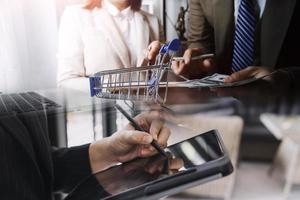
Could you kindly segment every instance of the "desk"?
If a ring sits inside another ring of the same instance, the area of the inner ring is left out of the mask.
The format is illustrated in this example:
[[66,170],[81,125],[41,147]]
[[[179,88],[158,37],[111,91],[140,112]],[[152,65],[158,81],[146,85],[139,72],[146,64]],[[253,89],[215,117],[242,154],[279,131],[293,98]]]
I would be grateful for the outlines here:
[[[238,116],[243,119],[246,128],[253,128],[254,125],[259,124],[259,114],[267,112],[285,114],[295,114],[299,113],[299,95],[296,90],[290,91],[278,88],[276,85],[271,85],[264,82],[259,82],[248,85],[234,88],[212,90],[208,89],[171,88],[169,88],[167,101],[165,105],[168,109],[162,109],[165,114],[165,118],[168,123],[178,125],[178,119],[180,119],[182,124],[186,127],[191,127],[188,122],[196,126],[196,130],[201,131],[203,127],[208,125],[207,119],[211,122],[222,117],[229,119],[234,116]],[[78,107],[74,106],[67,106],[72,113],[89,110],[93,108],[103,115],[107,116],[106,124],[112,124],[116,122],[112,116],[116,114],[113,106],[116,102],[125,104],[123,100],[92,98],[87,94],[80,99],[77,95],[72,94],[64,96],[64,101],[72,105],[71,100],[75,98],[82,104]],[[152,109],[160,108],[156,103],[147,102],[131,101],[126,103],[130,106],[125,106],[129,111],[137,113]],[[216,122],[216,124],[210,122],[209,129],[217,128],[221,130],[220,123]],[[261,152],[255,145],[248,149],[251,151],[257,150],[261,155]],[[184,116],[188,118],[190,117],[200,119],[194,121],[190,120],[184,121]],[[232,140],[238,146],[239,136]],[[176,117],[171,118],[169,110],[172,110]],[[99,119],[94,124],[103,123],[103,120]],[[230,120],[226,120],[225,126],[232,123]],[[180,138],[171,138],[174,143]],[[238,153],[236,152],[235,156],[237,162]],[[111,125],[108,125],[109,128],[114,129]],[[163,88],[160,92],[164,93]],[[200,120],[201,117],[206,120]]]
[[243,86],[234,88],[210,90],[208,89],[196,89],[174,88],[169,89],[168,99],[167,103],[170,108],[174,108],[177,112],[181,113],[190,114],[199,112],[217,116],[220,115],[237,115],[242,117],[245,123],[245,127],[243,132],[241,153],[244,159],[259,160],[267,160],[271,161],[280,142],[260,123],[259,116],[263,113],[268,113],[294,115],[300,112],[300,97],[296,90],[288,90],[275,85],[269,84],[262,81]]
[[[246,86],[228,89],[221,89],[215,90],[201,89],[170,88],[166,104],[165,105],[168,109],[161,107],[154,103],[146,102],[129,102],[135,105],[134,111],[139,112],[151,109],[162,109],[162,115],[168,123],[176,125],[181,124],[200,132],[204,126],[209,126],[210,129],[216,128],[224,131],[219,127],[222,123],[214,122],[214,120],[219,120],[220,116],[230,120],[226,121],[225,126],[233,124],[232,119],[232,115],[237,115],[247,123],[247,117],[251,120],[258,120],[258,114],[267,112],[293,114],[299,114],[299,97],[298,90],[293,91],[281,90],[279,87],[259,82]],[[100,105],[99,113],[103,111],[100,109],[108,103],[107,107],[111,108],[115,101],[107,99],[90,98],[88,94],[81,96],[75,92],[71,92],[69,96],[67,91],[63,91],[62,99],[61,103],[45,93],[45,96],[53,100],[62,105],[66,105],[61,111],[74,113],[89,110],[95,106],[95,110]],[[238,142],[239,138],[234,137],[228,141]],[[179,134],[186,136],[186,131],[181,131]],[[72,100],[80,102],[76,105],[71,103]],[[187,121],[182,120],[185,114]],[[171,140],[177,142],[172,139],[181,139],[179,138],[171,138]],[[44,145],[39,145],[43,150]],[[109,114],[115,112],[109,110]],[[175,116],[169,115],[174,112]],[[193,127],[187,124],[192,123]],[[227,132],[231,134],[231,130]],[[201,120],[201,117],[206,120]],[[86,135],[86,132],[81,133]],[[57,94],[56,91],[52,93]]]
[[[299,95],[296,90],[290,91],[280,87],[261,81],[244,86],[233,88],[212,90],[208,89],[171,88],[168,91],[168,97],[164,105],[178,115],[189,115],[198,113],[213,116],[224,116],[237,115],[243,118],[245,125],[244,135],[258,141],[262,138],[269,141],[270,146],[271,144],[275,150],[279,142],[269,134],[267,130],[262,127],[258,117],[263,113],[288,114],[300,114]],[[95,97],[91,98],[88,93],[83,93],[72,90],[55,90],[37,91],[41,94],[61,104],[64,108],[64,112],[71,113],[74,117],[74,113],[89,113],[92,117],[85,119],[91,121],[92,127],[90,127],[94,133],[94,138],[99,138],[107,136],[113,133],[117,128],[116,119],[116,112],[113,106],[116,102],[125,104],[123,100],[103,99]],[[149,109],[151,103],[137,102],[126,102],[132,105],[126,108],[132,112],[138,113]],[[261,156],[259,150],[256,154],[252,152],[254,159],[257,155]],[[271,151],[269,146],[264,152]],[[160,93],[164,93],[164,89],[161,89]],[[269,157],[270,159],[273,153],[270,153]],[[134,110],[130,109],[133,105]],[[117,120],[119,123],[123,120]],[[266,147],[266,144],[261,145]]]
[[[216,128],[220,130],[224,130],[226,126],[230,126],[232,123],[230,119],[235,115],[239,116],[244,120],[245,126],[249,133],[254,135],[253,137],[262,145],[258,148],[257,143],[252,143],[248,146],[248,151],[262,159],[262,156],[266,150],[270,149],[268,145],[274,145],[273,149],[269,151],[269,160],[271,160],[278,146],[279,142],[269,133],[265,130],[259,120],[260,114],[267,112],[285,114],[294,114],[299,113],[300,104],[298,90],[286,90],[286,88],[281,88],[275,85],[269,84],[263,81],[248,85],[234,88],[212,90],[208,89],[171,88],[169,88],[167,100],[165,106],[175,113],[176,119],[168,118],[168,110],[164,110],[166,113],[166,121],[172,124],[179,124],[178,119],[180,120],[180,124],[190,128],[195,127],[195,130],[200,131],[205,127]],[[157,108],[150,103],[138,102],[131,102],[136,106],[134,111],[139,112],[151,109]],[[210,190],[202,191],[207,186],[201,186],[201,189],[195,189],[193,193],[212,195]],[[215,194],[219,197],[224,197],[230,199],[228,193],[221,194],[214,184]],[[231,141],[227,147],[235,143],[239,147],[239,133]],[[178,141],[179,137],[175,138],[171,136],[171,143]],[[219,120],[222,117],[227,120],[221,124]],[[232,152],[236,152],[236,162],[239,153],[233,150]],[[241,149],[245,148],[245,142],[241,145]],[[161,89],[161,93],[164,94],[164,89]],[[117,103],[124,102],[118,99]],[[230,140],[225,136],[224,140]],[[187,136],[186,131],[185,134],[181,137]],[[257,133],[261,129],[264,131]],[[227,132],[230,136],[231,131]],[[130,110],[129,106],[126,110]]]

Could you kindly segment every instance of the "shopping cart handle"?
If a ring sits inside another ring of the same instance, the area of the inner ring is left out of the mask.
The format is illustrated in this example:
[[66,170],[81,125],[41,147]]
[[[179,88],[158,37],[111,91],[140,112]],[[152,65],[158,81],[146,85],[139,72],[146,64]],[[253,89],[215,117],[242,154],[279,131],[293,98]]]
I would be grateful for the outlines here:
[[170,51],[176,52],[177,51],[180,49],[181,44],[179,39],[174,39],[172,40],[168,43],[163,45],[160,50],[159,53],[160,54],[164,54],[169,52]]
[[176,38],[176,39],[171,40],[168,44],[167,50],[169,51],[173,51],[176,52],[180,49],[181,45],[181,44],[180,40]]

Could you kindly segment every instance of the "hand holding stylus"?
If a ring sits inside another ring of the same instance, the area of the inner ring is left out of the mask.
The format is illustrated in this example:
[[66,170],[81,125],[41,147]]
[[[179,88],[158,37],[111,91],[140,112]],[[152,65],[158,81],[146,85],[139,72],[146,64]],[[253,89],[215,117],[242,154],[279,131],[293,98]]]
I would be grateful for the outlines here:
[[[131,119],[131,116],[117,104],[115,106],[116,110],[117,109],[123,114],[135,129],[139,131],[146,132],[132,117]],[[167,156],[166,152],[162,149],[155,139],[153,139],[151,143],[152,146],[161,154],[167,157]]]
[[89,152],[90,161],[92,172],[95,172],[103,170],[116,164],[121,162],[122,163],[140,157],[148,157],[153,155],[157,153],[156,149],[151,145],[152,141],[156,140],[159,146],[163,148],[167,146],[167,141],[170,135],[170,130],[166,127],[164,125],[163,121],[159,120],[157,115],[154,111],[154,113],[147,113],[141,114],[133,119],[147,132],[136,130],[130,123],[123,129],[115,133],[111,136],[95,142],[90,145]]

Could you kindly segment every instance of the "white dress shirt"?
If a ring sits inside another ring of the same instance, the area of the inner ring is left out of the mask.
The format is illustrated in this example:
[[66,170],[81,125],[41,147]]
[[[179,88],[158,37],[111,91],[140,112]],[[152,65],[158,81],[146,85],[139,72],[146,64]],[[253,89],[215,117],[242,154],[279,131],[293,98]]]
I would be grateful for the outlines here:
[[130,53],[130,62],[132,66],[137,66],[137,56],[136,31],[136,25],[134,19],[134,13],[130,6],[125,9],[121,11],[111,3],[107,0],[104,0],[104,4],[103,5],[104,7],[113,18],[116,23],[117,26],[120,30],[120,32],[124,38],[124,42],[125,41],[127,46]]
[[[261,18],[265,9],[266,1],[268,0],[256,0],[260,10],[260,16],[259,14],[260,18]],[[237,21],[238,11],[239,5],[240,7],[241,0],[235,0],[235,12],[234,10],[235,21]]]

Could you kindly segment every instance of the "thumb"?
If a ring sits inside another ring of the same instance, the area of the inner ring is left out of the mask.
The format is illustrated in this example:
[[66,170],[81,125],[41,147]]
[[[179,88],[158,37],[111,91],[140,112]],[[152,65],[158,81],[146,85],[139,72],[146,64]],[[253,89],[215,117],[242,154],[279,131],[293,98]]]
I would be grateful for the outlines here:
[[135,131],[127,131],[123,134],[122,135],[121,139],[122,143],[133,145],[141,145],[150,144],[152,142],[153,138],[151,135],[145,132],[137,131],[133,130]]
[[185,51],[183,56],[184,60],[184,63],[187,65],[189,65],[191,61],[193,51],[190,49],[189,49]]
[[212,64],[212,60],[210,59],[204,59],[203,61],[203,65],[206,67],[210,67]]
[[261,68],[250,66],[246,68],[232,74],[231,75],[231,76],[224,80],[225,83],[229,83],[245,80],[250,78],[254,78],[257,75]]
[[155,41],[151,43],[148,47],[148,59],[150,60],[154,60],[155,58],[159,52],[160,48],[161,45],[159,41]]
[[226,83],[230,83],[244,80],[250,78],[250,75],[247,69],[246,69],[239,71],[232,74],[223,81]]
[[214,65],[213,64],[213,60],[209,58],[208,59],[204,59],[202,64],[205,69],[207,70],[211,70],[212,69]]

